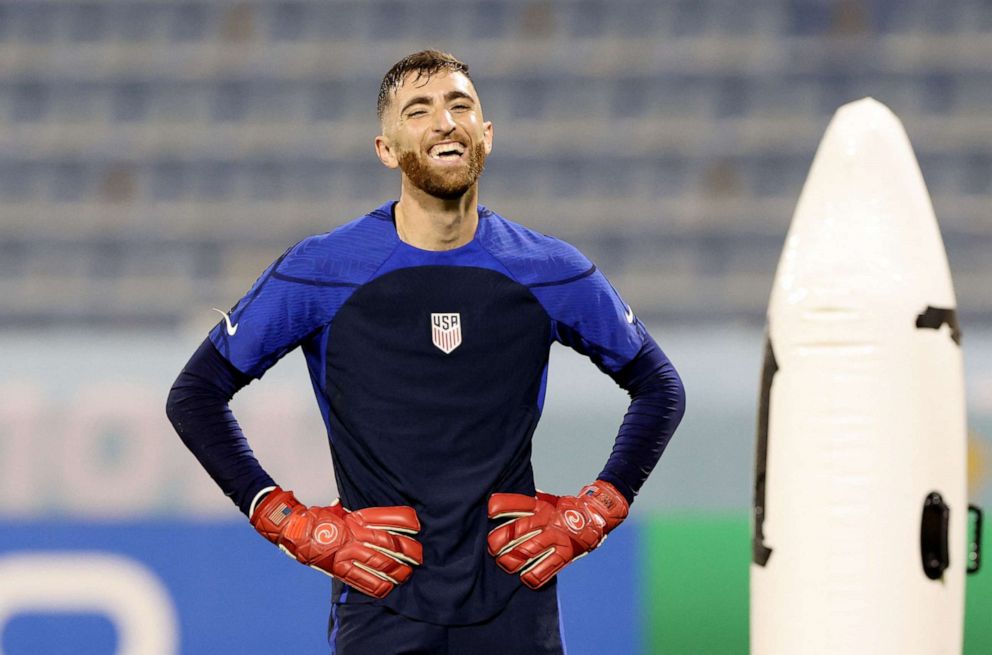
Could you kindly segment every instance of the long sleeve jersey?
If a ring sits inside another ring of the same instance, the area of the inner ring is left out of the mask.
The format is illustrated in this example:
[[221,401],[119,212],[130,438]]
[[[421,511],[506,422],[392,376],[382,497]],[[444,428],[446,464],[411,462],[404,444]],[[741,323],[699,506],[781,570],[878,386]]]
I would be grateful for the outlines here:
[[473,623],[494,616],[521,586],[519,579],[500,570],[486,548],[488,496],[496,492],[535,494],[530,442],[543,409],[550,347],[556,340],[585,355],[630,393],[632,400],[601,478],[612,483],[631,501],[658,460],[684,413],[684,392],[676,370],[602,273],[572,245],[520,226],[480,205],[478,229],[471,242],[449,251],[426,251],[402,242],[396,233],[392,201],[329,233],[303,239],[272,264],[210,334],[171,390],[168,411],[177,431],[212,476],[245,513],[257,492],[274,483],[254,458],[226,404],[233,394],[296,347],[302,348],[329,439],[336,482],[343,506],[352,510],[373,506],[408,505],[415,508],[423,526],[424,565],[380,602],[353,591],[342,596],[351,602],[378,602],[414,619],[450,625]]

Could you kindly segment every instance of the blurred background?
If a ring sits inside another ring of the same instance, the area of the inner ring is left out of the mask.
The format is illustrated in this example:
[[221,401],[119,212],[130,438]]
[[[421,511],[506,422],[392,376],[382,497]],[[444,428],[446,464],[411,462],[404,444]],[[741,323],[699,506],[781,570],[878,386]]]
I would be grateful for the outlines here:
[[[992,4],[986,0],[752,0],[523,0],[309,1],[0,0],[0,653],[325,653],[327,579],[292,563],[256,535],[179,442],[163,413],[168,386],[217,318],[211,307],[231,307],[267,264],[298,239],[339,226],[398,194],[398,179],[374,157],[375,103],[381,77],[396,60],[428,46],[448,50],[468,63],[497,141],[481,185],[481,201],[509,218],[573,242],[603,269],[684,374],[690,413],[637,502],[633,518],[599,551],[560,576],[569,653],[746,653],[752,464],[765,309],[788,224],[819,140],[837,106],[870,94],[903,119],[932,196],[957,289],[967,376],[970,501],[992,508]],[[538,484],[549,491],[572,493],[601,470],[628,399],[584,359],[555,346],[546,412],[534,446]],[[261,460],[277,480],[312,504],[336,497],[325,436],[300,354],[294,352],[232,404]],[[966,653],[992,653],[992,574],[969,579]]]

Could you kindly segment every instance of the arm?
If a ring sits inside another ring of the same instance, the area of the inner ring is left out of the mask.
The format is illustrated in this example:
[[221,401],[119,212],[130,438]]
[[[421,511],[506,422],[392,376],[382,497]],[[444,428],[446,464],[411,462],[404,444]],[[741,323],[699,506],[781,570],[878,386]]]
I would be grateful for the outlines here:
[[615,442],[612,454],[596,482],[583,488],[577,496],[558,496],[540,492],[534,497],[517,494],[496,493],[489,500],[489,517],[494,520],[511,519],[492,531],[488,538],[489,552],[508,573],[519,574],[526,585],[535,589],[541,587],[568,564],[598,547],[610,532],[626,518],[633,498],[659,459],[684,414],[685,400],[683,384],[673,366],[651,337],[645,333],[644,345],[632,361],[611,377],[631,395],[631,401]]
[[410,507],[370,508],[351,513],[336,502],[327,507],[305,507],[291,492],[280,489],[257,461],[228,405],[234,394],[252,380],[228,362],[207,338],[201,345],[181,372],[169,393],[166,410],[169,418],[183,442],[220,487],[251,520],[251,524],[267,539],[298,561],[340,579],[367,594],[381,598],[412,574],[412,566],[422,563],[422,546],[409,535],[418,533],[420,526],[415,511]]
[[597,547],[609,532],[627,517],[630,503],[664,451],[684,413],[684,391],[677,372],[626,303],[602,273],[574,247],[547,237],[541,244],[549,254],[539,279],[529,279],[529,287],[552,320],[552,338],[586,356],[630,394],[631,402],[614,443],[612,454],[596,482],[583,488],[577,496],[495,494],[490,498],[489,515],[494,520],[511,519],[493,529],[488,538],[489,551],[505,571],[521,575],[522,582],[533,588],[540,587],[568,563]]
[[631,401],[615,441],[612,453],[598,479],[612,484],[630,503],[660,458],[684,415],[685,407],[685,391],[677,371],[654,340],[645,332],[643,346],[634,359],[611,377],[630,395]]
[[167,416],[183,442],[212,478],[245,515],[250,515],[251,503],[261,490],[276,487],[274,480],[260,466],[228,404],[234,394],[249,383],[252,379],[237,369],[220,354],[209,339],[205,339],[181,372],[170,390],[166,407]]

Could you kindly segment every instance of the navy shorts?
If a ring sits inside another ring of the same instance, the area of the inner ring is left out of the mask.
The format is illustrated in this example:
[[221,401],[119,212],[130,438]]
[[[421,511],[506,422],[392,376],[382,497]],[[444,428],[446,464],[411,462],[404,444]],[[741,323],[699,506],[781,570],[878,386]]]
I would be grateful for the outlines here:
[[565,655],[559,617],[556,580],[536,591],[523,587],[512,596],[507,606],[493,618],[477,624],[454,626],[444,626],[410,619],[383,607],[368,603],[338,603],[340,585],[336,580],[328,629],[328,638],[332,655]]

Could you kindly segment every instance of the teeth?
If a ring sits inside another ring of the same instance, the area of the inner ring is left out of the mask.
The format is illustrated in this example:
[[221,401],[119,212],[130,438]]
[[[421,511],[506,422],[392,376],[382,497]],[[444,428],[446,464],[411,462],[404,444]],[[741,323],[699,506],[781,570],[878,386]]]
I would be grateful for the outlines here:
[[429,151],[429,156],[437,159],[442,158],[442,153],[447,153],[450,157],[452,152],[459,156],[464,153],[465,149],[462,144],[455,142],[444,142],[431,147]]

